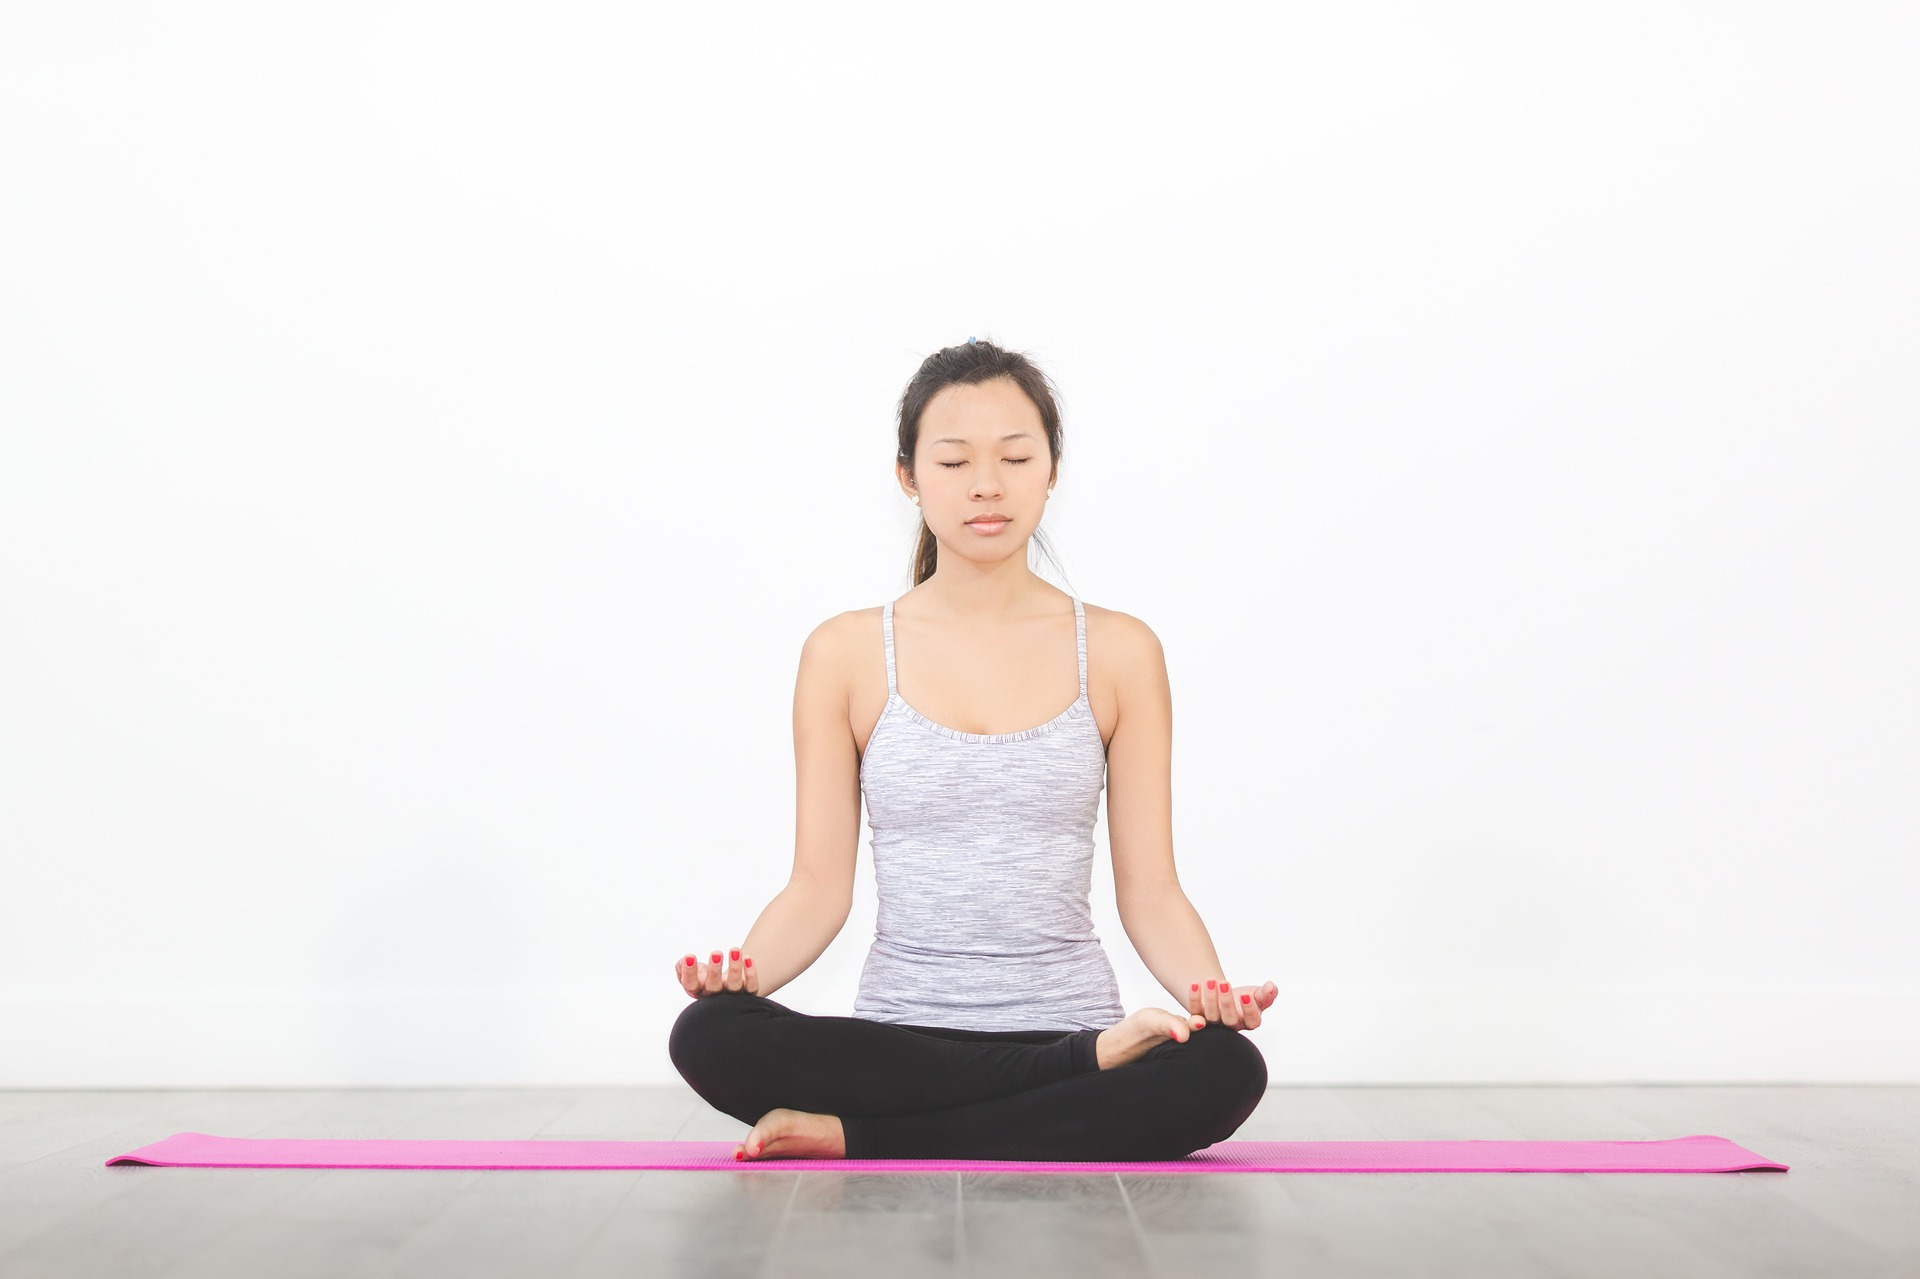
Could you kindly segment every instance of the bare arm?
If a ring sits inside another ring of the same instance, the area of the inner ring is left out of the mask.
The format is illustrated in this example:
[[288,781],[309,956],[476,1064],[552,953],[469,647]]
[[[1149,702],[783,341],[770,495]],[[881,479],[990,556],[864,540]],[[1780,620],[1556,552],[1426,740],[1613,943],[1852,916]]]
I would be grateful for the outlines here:
[[1174,860],[1171,814],[1171,690],[1162,646],[1150,627],[1127,614],[1115,614],[1113,661],[1121,691],[1118,721],[1108,748],[1108,823],[1118,911],[1125,931],[1154,977],[1186,1008],[1192,983],[1225,979],[1209,932],[1179,883]]
[[796,763],[796,836],[794,866],[789,882],[761,913],[741,945],[743,955],[753,957],[759,995],[769,995],[804,972],[825,951],[843,927],[851,911],[860,815],[858,752],[849,717],[850,661],[854,615],[842,614],[814,629],[803,645],[796,685],[793,716]]
[[755,993],[766,997],[795,978],[818,959],[840,932],[850,911],[848,905],[831,892],[807,879],[795,879],[779,892],[760,913],[741,946],[742,956],[753,957],[758,983]]
[[1190,900],[1176,887],[1165,895],[1139,904],[1123,920],[1123,926],[1145,965],[1184,1008],[1190,1006],[1191,984],[1203,984],[1209,979],[1224,983],[1226,978],[1207,929]]

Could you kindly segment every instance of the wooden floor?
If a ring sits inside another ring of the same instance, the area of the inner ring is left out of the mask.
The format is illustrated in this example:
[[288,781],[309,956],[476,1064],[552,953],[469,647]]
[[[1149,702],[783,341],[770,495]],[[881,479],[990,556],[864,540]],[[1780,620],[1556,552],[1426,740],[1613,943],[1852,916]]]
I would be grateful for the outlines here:
[[1070,1276],[1390,1276],[1823,1277],[1920,1275],[1920,1086],[1446,1087],[1273,1087],[1237,1139],[1651,1139],[1711,1132],[1793,1169],[1715,1174],[1184,1174],[1171,1176],[611,1171],[225,1169],[104,1166],[103,1160],[183,1129],[236,1136],[735,1140],[747,1129],[681,1088],[460,1090],[0,1091],[0,1277],[164,1276],[600,1276]]

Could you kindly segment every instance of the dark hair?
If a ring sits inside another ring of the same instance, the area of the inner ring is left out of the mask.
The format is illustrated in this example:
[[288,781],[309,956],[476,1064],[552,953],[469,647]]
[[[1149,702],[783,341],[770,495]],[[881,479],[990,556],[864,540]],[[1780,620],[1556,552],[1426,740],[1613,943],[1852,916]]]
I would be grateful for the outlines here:
[[[912,477],[921,419],[927,404],[944,388],[958,384],[978,384],[1001,376],[1012,379],[1039,410],[1050,453],[1050,474],[1057,472],[1063,446],[1061,418],[1050,379],[1023,353],[1009,351],[985,339],[969,338],[966,343],[945,347],[925,359],[908,384],[899,402],[897,459]],[[938,542],[923,515],[909,566],[913,585],[918,586],[935,572]],[[1032,538],[1049,559],[1055,558],[1040,529],[1036,528]]]

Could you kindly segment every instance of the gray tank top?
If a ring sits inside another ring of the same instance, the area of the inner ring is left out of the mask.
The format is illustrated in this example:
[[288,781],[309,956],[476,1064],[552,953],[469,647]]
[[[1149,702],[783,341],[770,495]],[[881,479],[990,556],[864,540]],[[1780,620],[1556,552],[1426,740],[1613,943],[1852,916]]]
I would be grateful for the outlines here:
[[1105,782],[1106,752],[1088,699],[1085,612],[1075,597],[1080,697],[1045,724],[1011,733],[977,735],[934,723],[905,702],[897,691],[892,601],[882,610],[889,697],[860,762],[878,896],[876,932],[861,975],[853,1016],[882,1022],[986,1030],[1103,1029],[1124,1017],[1113,969],[1093,927],[1089,902],[1094,845],[1092,832]]

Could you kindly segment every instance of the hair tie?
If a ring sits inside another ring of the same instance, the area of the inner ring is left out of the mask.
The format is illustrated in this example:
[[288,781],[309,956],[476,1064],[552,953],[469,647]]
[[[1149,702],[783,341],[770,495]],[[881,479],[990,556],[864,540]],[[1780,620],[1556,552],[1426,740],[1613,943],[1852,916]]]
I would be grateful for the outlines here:
[[974,344],[976,341],[975,337],[971,336],[967,339],[969,344]]

